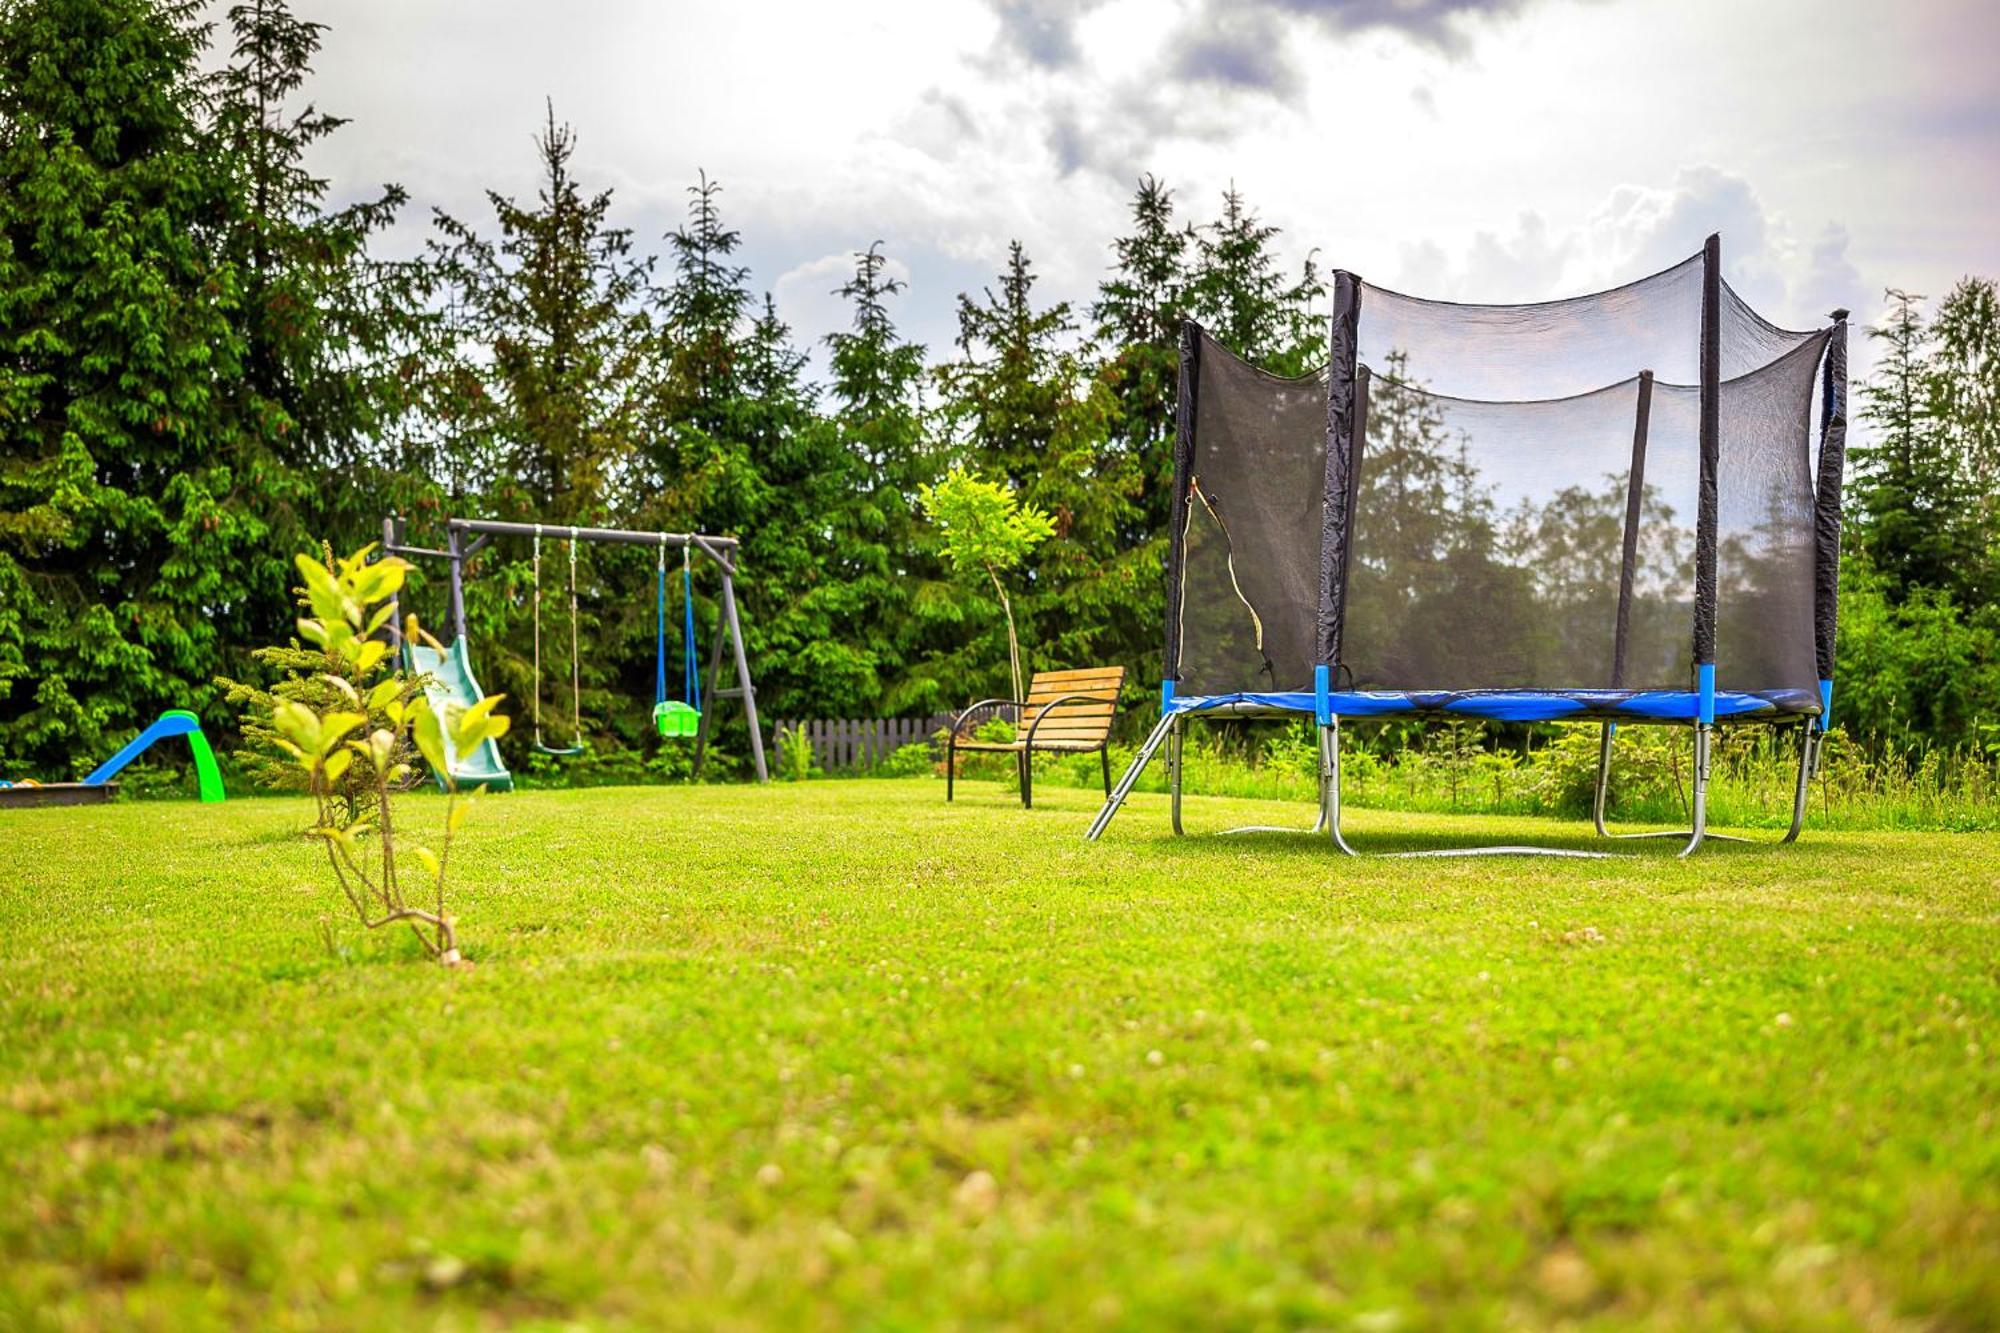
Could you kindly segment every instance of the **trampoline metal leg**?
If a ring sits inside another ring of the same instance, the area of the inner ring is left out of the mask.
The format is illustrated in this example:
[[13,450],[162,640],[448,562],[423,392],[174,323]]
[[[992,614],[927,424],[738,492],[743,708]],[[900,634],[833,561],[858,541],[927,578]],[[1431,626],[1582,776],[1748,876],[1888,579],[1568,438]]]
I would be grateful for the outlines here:
[[1345,841],[1341,828],[1341,790],[1339,720],[1335,715],[1329,724],[1320,728],[1320,762],[1322,795],[1320,821],[1337,850],[1352,858],[1361,855]]
[[1605,723],[1601,742],[1598,774],[1593,804],[1593,823],[1599,836],[1612,840],[1683,839],[1688,843],[1678,855],[1686,856],[1707,840],[1746,842],[1753,840],[1732,835],[1711,832],[1706,829],[1705,805],[1709,778],[1710,728],[1696,725],[1694,800],[1691,812],[1693,819],[1690,829],[1653,830],[1625,833],[1610,831],[1606,821],[1610,762],[1616,729],[1616,723]]
[[1157,750],[1173,729],[1178,716],[1170,714],[1162,717],[1115,786],[1087,832],[1086,840],[1096,841],[1114,817]]
[[1601,837],[1612,837],[1604,822],[1613,742],[1617,724],[1608,721],[1602,726],[1598,766],[1593,803],[1593,820],[1596,832]]
[[[1593,810],[1595,827],[1600,836],[1615,839],[1674,838],[1687,840],[1678,856],[1687,857],[1708,840],[1752,843],[1760,840],[1736,835],[1716,833],[1707,829],[1706,802],[1712,779],[1713,727],[1696,724],[1690,829],[1620,833],[1609,832],[1604,818],[1610,759],[1615,724],[1606,724],[1601,745],[1598,777]],[[1801,833],[1810,793],[1810,780],[1819,763],[1820,751],[1817,729],[1810,720],[1803,725],[1791,818],[1786,833],[1776,842],[1781,846],[1795,841]]]
[[1688,836],[1689,840],[1678,855],[1681,859],[1689,856],[1700,847],[1706,835],[1706,805],[1711,766],[1711,724],[1697,723],[1695,730],[1692,790],[1692,826]]
[[1414,859],[1483,856],[1543,856],[1574,859],[1607,859],[1610,853],[1520,845],[1500,845],[1389,853],[1360,853],[1347,842],[1341,830],[1339,728],[1337,715],[1329,725],[1321,728],[1321,750],[1325,789],[1323,808],[1326,831],[1337,849],[1351,857],[1368,856],[1379,859]]
[[1810,782],[1819,765],[1822,733],[1814,720],[1807,720],[1802,728],[1800,760],[1795,787],[1793,812],[1788,830],[1781,843],[1795,842],[1802,830],[1810,794]]

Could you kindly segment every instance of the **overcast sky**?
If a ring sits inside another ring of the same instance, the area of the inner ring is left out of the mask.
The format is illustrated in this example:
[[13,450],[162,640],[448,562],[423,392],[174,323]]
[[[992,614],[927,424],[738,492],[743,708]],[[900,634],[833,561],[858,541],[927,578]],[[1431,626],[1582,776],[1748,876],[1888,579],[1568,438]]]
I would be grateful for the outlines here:
[[300,12],[331,24],[310,94],[323,109],[352,118],[316,161],[344,199],[396,180],[412,197],[392,247],[421,245],[432,206],[489,225],[485,188],[532,197],[544,96],[580,135],[577,164],[586,182],[615,190],[615,217],[649,250],[680,220],[698,168],[723,182],[725,220],[744,234],[744,258],[805,343],[845,324],[836,288],[858,249],[879,238],[909,287],[896,311],[904,330],[942,352],[952,335],[955,294],[991,281],[1010,238],[1021,238],[1045,279],[1039,294],[1087,302],[1142,172],[1163,177],[1186,215],[1204,221],[1231,180],[1284,236],[1286,250],[1415,294],[1484,301],[1537,299],[1600,288],[1665,266],[1720,229],[1731,282],[1779,324],[1809,327],[1838,305],[1871,319],[1890,284],[1937,296],[1965,272],[2000,276],[2000,4],[1704,0],[893,0],[873,3],[617,0],[297,0]]

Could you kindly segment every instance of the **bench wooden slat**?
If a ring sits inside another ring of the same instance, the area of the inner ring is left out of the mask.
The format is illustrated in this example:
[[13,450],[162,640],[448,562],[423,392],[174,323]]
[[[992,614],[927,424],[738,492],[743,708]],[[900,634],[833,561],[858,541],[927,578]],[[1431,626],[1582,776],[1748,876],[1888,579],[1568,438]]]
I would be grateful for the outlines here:
[[1113,667],[1049,670],[1034,672],[1032,679],[1036,681],[1065,681],[1089,678],[1112,679],[1123,679],[1124,667]]

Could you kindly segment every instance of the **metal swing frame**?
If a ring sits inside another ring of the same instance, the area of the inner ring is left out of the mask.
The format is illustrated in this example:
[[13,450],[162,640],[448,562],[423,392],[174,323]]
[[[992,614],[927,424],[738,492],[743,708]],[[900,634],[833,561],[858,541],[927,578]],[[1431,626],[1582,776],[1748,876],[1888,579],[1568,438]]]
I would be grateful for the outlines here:
[[[498,537],[533,538],[539,533],[556,533],[575,541],[673,548],[704,555],[720,573],[716,632],[711,637],[705,700],[740,700],[745,713],[755,774],[760,783],[770,779],[756,706],[756,697],[734,589],[740,544],[738,538],[690,532],[677,533],[451,518],[445,519],[446,547],[441,549],[412,546],[405,541],[405,519],[391,515],[382,521],[382,548],[385,553],[408,557],[438,558],[450,562],[448,619],[454,635],[462,639],[467,633],[464,591],[466,563]],[[698,779],[702,770],[714,707],[702,708],[691,775]],[[722,650],[725,637],[731,645],[735,684],[722,686]],[[392,648],[401,648],[400,608],[390,618],[388,626]]]

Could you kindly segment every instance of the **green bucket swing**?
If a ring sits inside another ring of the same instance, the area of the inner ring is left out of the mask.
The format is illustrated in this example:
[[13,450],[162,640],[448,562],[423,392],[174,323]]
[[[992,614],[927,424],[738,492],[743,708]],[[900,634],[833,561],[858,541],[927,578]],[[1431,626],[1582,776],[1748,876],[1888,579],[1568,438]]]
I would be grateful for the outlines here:
[[659,735],[668,739],[685,739],[697,736],[701,722],[699,672],[695,636],[690,553],[687,545],[683,544],[683,584],[684,622],[683,626],[684,700],[671,700],[667,698],[665,621],[666,611],[666,582],[665,539],[663,534],[657,564],[656,653],[656,701],[653,711],[653,719]]

